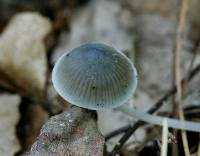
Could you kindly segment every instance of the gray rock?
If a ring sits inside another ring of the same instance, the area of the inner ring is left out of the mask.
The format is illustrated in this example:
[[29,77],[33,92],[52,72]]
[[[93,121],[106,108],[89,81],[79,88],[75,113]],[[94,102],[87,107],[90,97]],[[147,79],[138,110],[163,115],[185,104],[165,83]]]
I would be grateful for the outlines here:
[[39,136],[37,141],[33,145],[31,151],[26,155],[33,156],[51,156],[64,155],[73,156],[77,155],[92,156],[103,156],[104,139],[102,135],[98,131],[94,112],[84,109],[73,106],[71,109],[67,110],[61,114],[53,117],[44,125]]
[[20,145],[16,135],[16,126],[19,121],[20,115],[18,109],[20,102],[20,97],[17,95],[1,94],[0,97],[0,139],[0,155],[3,156],[12,156],[17,152],[20,150]]

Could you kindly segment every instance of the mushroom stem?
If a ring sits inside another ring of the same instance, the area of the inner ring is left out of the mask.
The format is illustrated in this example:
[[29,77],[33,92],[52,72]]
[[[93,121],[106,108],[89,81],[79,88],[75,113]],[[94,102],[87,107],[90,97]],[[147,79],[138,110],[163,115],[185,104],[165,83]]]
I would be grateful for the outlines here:
[[158,125],[162,126],[163,124],[163,120],[166,119],[169,127],[177,129],[187,130],[189,131],[200,132],[200,123],[187,121],[182,121],[177,119],[173,119],[164,117],[157,116],[155,115],[151,115],[147,113],[143,112],[140,111],[135,109],[131,109],[127,106],[125,105],[120,106],[122,107],[118,107],[119,110],[128,115],[143,121],[149,123]]
[[161,156],[167,156],[168,144],[168,124],[166,118],[163,119],[163,124],[162,137],[162,141],[161,152]]

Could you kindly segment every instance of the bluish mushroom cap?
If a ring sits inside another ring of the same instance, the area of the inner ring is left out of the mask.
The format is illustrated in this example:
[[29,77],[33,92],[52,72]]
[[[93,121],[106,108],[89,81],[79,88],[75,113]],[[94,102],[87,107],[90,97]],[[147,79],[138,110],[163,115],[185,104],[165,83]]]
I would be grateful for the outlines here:
[[137,75],[136,70],[134,66],[130,60],[122,53],[111,47],[107,45],[99,43],[88,43],[72,50],[72,51],[68,53],[63,55],[56,63],[53,70],[52,75],[52,79],[54,87],[59,94],[66,100],[72,104],[81,107],[89,109],[97,110],[101,109],[114,108],[119,106],[123,104],[132,96],[135,91],[137,83]]

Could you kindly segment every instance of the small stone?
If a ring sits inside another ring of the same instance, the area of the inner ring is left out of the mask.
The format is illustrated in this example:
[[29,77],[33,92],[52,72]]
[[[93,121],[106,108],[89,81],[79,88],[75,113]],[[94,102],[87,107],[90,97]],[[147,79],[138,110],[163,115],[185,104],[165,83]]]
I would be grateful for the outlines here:
[[95,116],[93,111],[88,111],[88,110],[73,106],[71,109],[67,110],[61,114],[53,117],[44,125],[39,136],[37,141],[33,145],[31,150],[28,156],[44,156],[48,155],[52,156],[61,155],[73,156],[77,155],[92,156],[103,156],[104,140],[103,136],[99,133],[96,122]]
[[16,126],[19,121],[20,116],[19,113],[18,109],[20,102],[20,98],[18,95],[2,94],[0,96],[0,139],[0,155],[3,156],[13,156],[14,154],[20,150],[20,145],[16,135]]
[[[47,60],[44,43],[43,42],[44,37],[49,33],[51,28],[51,24],[48,19],[43,17],[37,13],[25,12],[27,13],[20,13],[14,16],[11,20],[6,28],[0,37],[0,81],[2,86],[6,87],[11,86],[7,89],[13,90],[21,94],[26,95],[31,95],[37,97],[43,97],[46,83],[47,64]],[[3,85],[8,84],[10,85]]]

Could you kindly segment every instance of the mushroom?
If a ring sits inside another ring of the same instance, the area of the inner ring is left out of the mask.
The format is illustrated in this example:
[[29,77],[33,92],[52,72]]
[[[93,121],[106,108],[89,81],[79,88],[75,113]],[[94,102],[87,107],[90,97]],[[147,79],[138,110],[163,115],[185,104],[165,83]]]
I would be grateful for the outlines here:
[[[52,76],[52,80],[54,87],[60,96],[72,104],[81,107],[88,109],[95,110],[107,109],[116,108],[129,115],[136,118],[149,123],[160,125],[162,126],[163,121],[163,117],[148,114],[135,109],[131,109],[125,104],[128,100],[134,93],[136,89],[137,83],[137,73],[135,68],[133,64],[124,54],[113,48],[107,45],[100,43],[89,43],[80,46],[74,49],[70,52],[63,55],[56,63],[53,69]],[[198,123],[186,121],[182,121],[175,119],[166,118],[169,127],[199,132],[200,130],[200,124]]]

